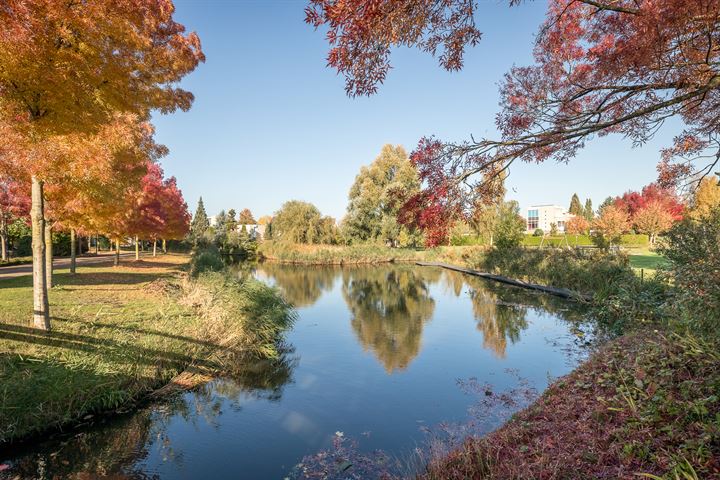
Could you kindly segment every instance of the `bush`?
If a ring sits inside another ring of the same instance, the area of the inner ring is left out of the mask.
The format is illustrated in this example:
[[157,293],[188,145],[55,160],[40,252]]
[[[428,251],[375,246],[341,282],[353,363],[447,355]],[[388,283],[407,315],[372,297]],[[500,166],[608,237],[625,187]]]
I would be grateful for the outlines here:
[[220,272],[225,266],[219,251],[217,248],[211,245],[199,246],[193,253],[190,263],[190,274],[196,276],[205,272]]
[[665,239],[665,245],[659,249],[659,253],[665,256],[669,261],[668,272],[660,273],[674,284],[673,298],[667,304],[674,317],[684,324],[698,329],[703,332],[717,334],[720,316],[720,248],[720,209],[715,209],[711,215],[698,221],[686,219],[674,226],[668,233]]
[[643,281],[636,275],[630,266],[628,257],[624,254],[591,249],[531,249],[515,248],[508,250],[493,250],[475,259],[476,267],[487,271],[527,281],[571,290],[584,295],[591,295],[595,314],[618,332],[630,327],[629,320],[633,325],[658,321],[662,314],[662,305],[666,296],[666,286],[659,280]]
[[537,237],[541,237],[544,235],[544,231],[542,229],[538,228],[533,232],[533,236]]

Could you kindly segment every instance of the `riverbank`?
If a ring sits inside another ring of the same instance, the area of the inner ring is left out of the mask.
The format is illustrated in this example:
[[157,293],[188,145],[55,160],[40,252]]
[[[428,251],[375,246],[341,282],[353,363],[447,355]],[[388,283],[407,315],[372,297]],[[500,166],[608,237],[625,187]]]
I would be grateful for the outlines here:
[[53,312],[52,332],[41,332],[29,327],[26,322],[31,316],[31,276],[0,280],[0,376],[3,380],[0,390],[0,445],[23,440],[45,431],[91,422],[96,414],[127,409],[159,389],[161,393],[194,386],[199,382],[226,371],[243,359],[250,357],[272,358],[276,356],[279,337],[292,321],[291,310],[274,289],[254,280],[239,282],[219,273],[205,273],[191,280],[184,271],[190,257],[185,255],[165,255],[155,258],[147,257],[138,262],[127,262],[115,269],[110,264],[94,264],[79,268],[77,276],[60,269],[55,275],[56,285],[49,293]]
[[290,244],[274,241],[265,241],[258,244],[258,255],[260,259],[282,263],[308,265],[378,264],[383,263],[413,263],[419,261],[457,263],[464,263],[485,249],[480,246],[450,246],[427,249],[393,248],[371,244],[347,245],[318,245]]
[[501,428],[483,438],[467,438],[462,447],[444,457],[431,459],[425,472],[417,477],[423,480],[471,479],[572,478],[638,478],[638,474],[670,475],[664,478],[700,479],[720,478],[720,424],[716,415],[720,408],[720,357],[717,343],[691,336],[642,331],[621,337],[607,345],[569,375],[554,382],[532,406],[516,415]]

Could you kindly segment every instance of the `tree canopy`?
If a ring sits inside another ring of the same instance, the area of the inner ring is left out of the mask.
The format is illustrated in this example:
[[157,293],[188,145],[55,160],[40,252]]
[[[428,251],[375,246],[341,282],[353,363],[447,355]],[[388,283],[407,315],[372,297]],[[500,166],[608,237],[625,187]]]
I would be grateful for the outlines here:
[[[615,133],[629,138],[637,146],[652,138],[668,118],[679,117],[688,128],[663,150],[658,169],[660,186],[674,186],[707,175],[720,158],[718,116],[720,32],[716,27],[720,0],[662,0],[551,0],[534,49],[534,65],[513,67],[505,76],[500,87],[501,109],[496,118],[500,138],[474,138],[462,143],[444,142],[431,137],[422,139],[412,156],[425,188],[412,203],[426,210],[425,228],[442,231],[443,223],[465,214],[478,196],[494,195],[494,179],[517,160],[539,163],[549,160],[569,162],[587,143],[597,137]],[[408,46],[440,54],[441,65],[450,70],[461,68],[464,48],[474,45],[481,37],[473,21],[478,1],[404,0],[381,0],[368,5],[361,1],[310,0],[306,20],[316,27],[327,26],[330,49],[327,63],[345,77],[348,94],[373,94],[389,69],[391,47]],[[510,0],[511,5],[522,3]]]
[[400,209],[407,199],[418,192],[420,188],[418,175],[403,147],[399,146],[384,145],[380,154],[370,165],[362,167],[349,192],[349,203],[343,225],[345,234],[350,240],[363,241],[377,241],[397,245],[402,233],[406,239],[414,233],[397,221]]

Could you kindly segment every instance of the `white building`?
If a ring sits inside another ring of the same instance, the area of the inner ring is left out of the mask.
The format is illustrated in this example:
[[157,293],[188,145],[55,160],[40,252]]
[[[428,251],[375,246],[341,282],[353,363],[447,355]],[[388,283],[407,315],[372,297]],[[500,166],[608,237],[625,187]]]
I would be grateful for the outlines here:
[[266,227],[266,225],[256,224],[249,224],[245,225],[237,225],[237,231],[240,232],[242,231],[243,227],[245,227],[245,230],[251,238],[257,240],[261,240],[264,238]]
[[564,207],[556,205],[534,205],[528,208],[527,214],[526,229],[528,233],[532,233],[537,229],[543,230],[543,232],[548,233],[552,230],[552,224],[555,224],[558,232],[564,232],[566,222],[574,216],[568,212]]

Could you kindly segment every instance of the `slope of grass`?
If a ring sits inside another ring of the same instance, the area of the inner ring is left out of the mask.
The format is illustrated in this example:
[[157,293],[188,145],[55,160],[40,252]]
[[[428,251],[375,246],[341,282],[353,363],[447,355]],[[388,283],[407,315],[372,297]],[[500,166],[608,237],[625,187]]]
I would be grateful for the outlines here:
[[224,370],[229,352],[235,360],[240,355],[272,356],[277,335],[292,321],[289,308],[273,290],[253,280],[241,283],[223,278],[217,273],[191,281],[181,272],[190,257],[181,255],[167,255],[154,259],[150,257],[115,268],[105,264],[81,267],[75,276],[61,270],[56,276],[56,286],[50,291],[53,331],[43,332],[31,328],[31,276],[0,280],[0,445],[36,434],[45,430],[88,420],[97,412],[126,408],[134,402],[189,370],[207,377]]

